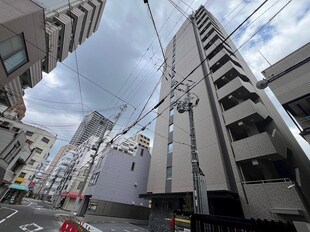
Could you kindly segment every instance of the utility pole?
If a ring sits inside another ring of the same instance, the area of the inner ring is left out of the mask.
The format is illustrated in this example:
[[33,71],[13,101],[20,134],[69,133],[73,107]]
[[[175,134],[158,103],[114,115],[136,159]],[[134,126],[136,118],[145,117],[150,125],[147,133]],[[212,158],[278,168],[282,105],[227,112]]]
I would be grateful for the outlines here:
[[[197,150],[197,146],[194,122],[193,107],[197,106],[199,102],[199,99],[197,95],[193,93],[190,93],[190,85],[186,84],[187,90],[186,88],[187,95],[183,101],[177,101],[177,112],[182,113],[188,111],[189,115],[190,134],[191,146],[191,162],[192,166],[193,184],[193,196],[194,214],[209,214],[209,210],[207,193],[206,180],[205,176],[199,166],[199,162]],[[193,101],[196,97],[196,100],[193,104]],[[194,95],[195,97],[191,96]]]
[[[108,124],[106,124],[103,132],[100,136],[96,144],[92,149],[95,150],[95,154],[91,155],[91,161],[83,182],[76,199],[74,204],[73,211],[73,215],[75,211],[76,213],[76,215],[79,216],[79,214],[78,210],[80,205],[79,204],[80,199],[85,187],[87,183],[87,181],[93,166],[96,158],[98,155],[98,153],[100,146],[104,140],[103,141],[104,133],[107,129]],[[126,104],[120,107],[120,111],[115,118],[115,124],[119,118],[124,110],[128,107],[127,106]],[[100,124],[103,124],[103,121],[101,121]]]

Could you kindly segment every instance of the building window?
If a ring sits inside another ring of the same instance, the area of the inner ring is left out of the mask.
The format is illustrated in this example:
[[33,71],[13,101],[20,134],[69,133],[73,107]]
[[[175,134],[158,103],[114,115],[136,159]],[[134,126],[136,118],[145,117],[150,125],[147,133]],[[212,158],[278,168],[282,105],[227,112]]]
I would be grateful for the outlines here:
[[168,180],[172,179],[172,167],[170,166],[171,167],[167,167],[166,174],[166,179]]
[[174,115],[174,108],[170,109],[169,115],[172,116]]
[[172,132],[173,130],[173,124],[170,124],[169,127],[169,132]]
[[27,130],[25,134],[28,136],[32,136],[34,133],[35,132],[28,131]]
[[172,153],[173,151],[173,143],[169,143],[168,146],[168,153]]
[[14,132],[19,132],[20,129],[16,127],[13,127],[12,130]]
[[131,171],[134,171],[135,166],[135,162],[132,162],[131,169]]
[[26,142],[29,146],[30,145],[33,143],[31,140],[27,139]]
[[27,54],[26,52],[24,38],[23,34],[22,33],[20,34],[15,36],[9,39],[2,42],[0,42],[0,57],[3,63],[6,70],[7,74],[10,74],[23,65],[28,62]]
[[99,177],[100,172],[93,174],[90,180],[89,185],[90,186],[95,185]]
[[24,178],[26,175],[26,173],[25,172],[21,172],[19,176],[20,178]]
[[18,142],[16,143],[15,143],[11,150],[8,152],[4,159],[5,162],[9,164],[10,164],[15,157],[16,155],[19,151],[17,151],[20,146],[20,143]]
[[44,137],[40,140],[43,141],[45,143],[49,143],[50,140],[48,138]]
[[79,182],[79,185],[78,183],[77,189],[81,189],[82,188],[83,182]]
[[43,150],[37,147],[36,146],[35,151],[36,153],[40,154],[44,151]]
[[141,149],[140,157],[141,156],[142,158],[144,151],[144,149]]
[[28,164],[31,165],[33,165],[36,161],[33,159],[31,159]]

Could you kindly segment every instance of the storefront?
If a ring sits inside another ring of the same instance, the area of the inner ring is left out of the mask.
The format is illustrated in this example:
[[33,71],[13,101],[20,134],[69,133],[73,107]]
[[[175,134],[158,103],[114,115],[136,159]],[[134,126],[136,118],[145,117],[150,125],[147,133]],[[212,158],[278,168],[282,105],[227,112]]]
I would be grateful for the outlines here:
[[4,203],[15,204],[21,204],[23,197],[27,194],[29,190],[28,187],[24,186],[15,183],[10,185],[9,184],[8,188],[5,193],[2,197],[0,201]]

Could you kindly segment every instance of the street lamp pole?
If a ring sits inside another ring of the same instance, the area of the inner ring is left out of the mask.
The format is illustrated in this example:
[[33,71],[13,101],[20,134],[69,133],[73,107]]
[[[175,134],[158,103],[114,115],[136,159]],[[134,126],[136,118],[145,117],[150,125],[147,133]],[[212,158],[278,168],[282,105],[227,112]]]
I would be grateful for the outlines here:
[[[197,146],[195,130],[194,122],[193,107],[198,106],[199,99],[196,94],[190,93],[190,85],[186,84],[187,90],[186,88],[187,95],[183,101],[177,102],[177,109],[179,113],[183,113],[188,110],[189,118],[190,131],[191,149],[191,162],[192,166],[193,184],[193,197],[194,213],[199,214],[209,214],[209,210],[207,193],[206,180],[205,176],[199,166],[199,162],[197,150]],[[191,95],[195,95],[196,100],[193,104],[192,100],[195,98]]]

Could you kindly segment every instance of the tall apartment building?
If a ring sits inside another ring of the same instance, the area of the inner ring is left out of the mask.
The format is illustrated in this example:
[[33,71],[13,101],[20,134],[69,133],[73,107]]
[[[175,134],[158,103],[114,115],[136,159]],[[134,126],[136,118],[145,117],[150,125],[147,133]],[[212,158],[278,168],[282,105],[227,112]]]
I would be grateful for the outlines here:
[[301,132],[300,135],[304,137],[304,139],[310,143],[310,56],[309,58],[310,50],[310,43],[307,44],[285,57],[276,63],[265,69],[262,73],[269,82],[268,86],[269,86],[284,108],[292,118],[293,120],[297,122]]
[[[186,112],[182,114],[178,113],[174,103],[185,93],[175,89],[176,83],[188,84],[192,87],[191,92],[197,95],[200,100],[198,106],[194,108],[194,118],[196,134],[197,150],[199,158],[200,168],[206,176],[210,214],[242,217],[280,220],[297,219],[303,220],[307,214],[305,201],[309,202],[310,191],[308,181],[310,177],[309,160],[291,133],[283,120],[264,91],[256,91],[255,87],[256,79],[230,39],[223,40],[228,36],[221,24],[202,6],[191,15],[191,22],[186,20],[166,48],[165,57],[168,63],[164,73],[168,80],[163,79],[159,100],[166,99],[158,108],[159,113],[163,112],[163,116],[157,119],[147,192],[143,197],[149,197],[152,201],[152,208],[150,218],[150,226],[153,231],[168,231],[165,219],[170,217],[173,210],[183,208],[185,197],[188,193],[192,196],[193,184],[191,162],[189,127],[189,118]],[[191,75],[183,81],[182,80],[193,71]],[[179,84],[178,89],[185,87]]]
[[40,188],[39,192],[42,192],[43,189],[45,189],[46,182],[47,180],[53,172],[55,168],[56,168],[58,163],[64,155],[65,155],[70,151],[74,151],[78,148],[76,146],[70,145],[65,145],[61,147],[56,155],[52,161],[49,165],[45,173],[43,174]]
[[70,150],[64,154],[57,162],[55,167],[48,177],[46,184],[45,182],[44,195],[45,199],[49,199],[53,201],[57,198],[62,188],[62,184],[67,180],[67,176],[71,171],[71,169],[74,164],[76,157],[77,159],[77,154],[74,150]]
[[[36,4],[27,0],[10,1],[0,0],[0,60],[0,103],[10,108],[9,110],[13,110],[22,100],[24,93],[23,89],[27,87],[32,87],[38,83],[42,78],[41,67],[41,60],[46,56],[46,46],[44,24],[45,26],[44,12],[42,8]],[[21,113],[19,118],[23,118],[23,113]]]
[[71,145],[74,145],[79,146],[93,135],[99,137],[107,131],[111,131],[113,129],[114,123],[96,111],[93,112],[85,116],[74,135],[70,142]]
[[65,0],[39,0],[41,1],[32,0],[44,8],[45,14],[45,25],[47,54],[42,61],[42,67],[43,71],[48,73],[56,67],[58,61],[62,62],[68,56],[69,52],[75,51],[78,45],[83,43],[88,38],[92,35],[92,33],[97,31],[98,29],[105,5],[106,0],[73,0],[69,1]]
[[23,116],[26,109],[20,107],[25,88],[30,87],[34,87],[42,78],[42,71],[49,73],[56,67],[58,61],[62,62],[67,57],[70,51],[72,52],[98,29],[105,5],[106,0],[73,0],[69,1],[65,0],[18,0],[12,1],[0,0],[0,61],[0,99],[0,103],[8,107],[12,110],[18,108],[17,112],[20,120]]

